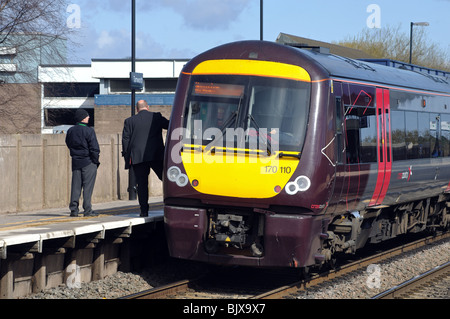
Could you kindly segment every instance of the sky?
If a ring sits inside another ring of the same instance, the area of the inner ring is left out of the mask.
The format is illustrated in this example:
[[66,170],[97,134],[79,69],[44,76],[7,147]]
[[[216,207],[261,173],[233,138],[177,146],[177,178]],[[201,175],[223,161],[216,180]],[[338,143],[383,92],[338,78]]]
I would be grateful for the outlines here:
[[[367,28],[400,27],[401,31],[409,34],[410,22],[429,22],[427,27],[418,26],[414,28],[425,28],[429,40],[438,44],[450,57],[450,0],[314,0],[263,0],[263,40],[275,41],[278,35],[282,33],[328,42],[343,40],[356,35]],[[136,56],[140,59],[190,59],[204,51],[225,43],[243,40],[260,40],[260,0],[136,0]],[[67,25],[71,30],[71,41],[77,44],[70,46],[69,63],[90,63],[91,59],[104,58],[125,58],[131,56],[131,0],[68,0],[69,4],[66,14]]]

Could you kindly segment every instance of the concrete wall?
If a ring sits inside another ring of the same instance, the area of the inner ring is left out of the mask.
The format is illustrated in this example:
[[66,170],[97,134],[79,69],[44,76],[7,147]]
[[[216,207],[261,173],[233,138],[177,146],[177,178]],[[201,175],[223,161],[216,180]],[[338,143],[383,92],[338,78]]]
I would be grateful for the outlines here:
[[[69,202],[71,178],[71,160],[68,149],[65,144],[65,134],[55,135],[36,135],[0,135],[0,213],[5,213],[36,210],[46,208],[68,207]],[[101,164],[99,168],[92,201],[94,204],[122,199],[128,199],[128,172],[124,168],[124,162],[121,156],[121,134],[97,134],[101,150],[100,157]],[[152,171],[149,180],[150,196],[162,196],[162,184]]]
[[[122,133],[125,119],[131,116],[131,109],[129,105],[95,105],[95,129],[98,134],[107,134]],[[172,106],[158,105],[150,105],[150,111],[155,112],[160,112],[165,118],[170,119],[172,108]],[[138,102],[139,95],[136,100]],[[165,131],[162,135],[165,136]]]
[[41,132],[41,88],[40,84],[11,84],[5,83],[0,85],[0,134],[36,134]]

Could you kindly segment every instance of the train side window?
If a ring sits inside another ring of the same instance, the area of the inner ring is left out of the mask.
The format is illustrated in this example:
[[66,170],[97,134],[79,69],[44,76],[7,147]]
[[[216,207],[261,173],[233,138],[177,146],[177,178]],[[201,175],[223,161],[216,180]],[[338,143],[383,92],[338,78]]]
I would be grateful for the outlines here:
[[[377,133],[376,112],[376,108],[364,108],[361,118],[360,122],[361,124],[360,132],[361,138],[361,146],[362,162],[365,163],[377,162]],[[358,108],[362,110],[363,108]]]
[[407,158],[406,144],[405,135],[405,111],[391,111],[391,129],[392,145],[393,159],[394,161],[403,160]]
[[343,133],[342,111],[342,101],[341,97],[336,97],[335,101],[336,111],[336,144],[337,150],[336,148],[337,156],[337,163],[342,163],[343,153],[343,137],[342,133]]
[[419,141],[418,135],[419,137],[418,130],[418,113],[414,112],[406,111],[405,114],[405,128],[406,132],[405,141],[406,145],[407,159],[415,159],[419,158]]
[[377,130],[375,108],[362,107],[348,106],[346,110],[345,124],[347,145],[346,150],[348,164],[365,163],[377,162]]
[[430,144],[431,156],[432,158],[441,157],[443,156],[441,141],[441,119],[439,114],[432,113],[431,115],[430,113]]
[[441,114],[441,119],[440,123],[441,127],[441,137],[440,141],[441,141],[442,156],[446,157],[450,156],[450,115],[446,114]]
[[431,157],[430,146],[430,115],[429,113],[419,112],[418,117],[418,141],[419,147],[418,152],[419,150],[418,158],[429,158]]

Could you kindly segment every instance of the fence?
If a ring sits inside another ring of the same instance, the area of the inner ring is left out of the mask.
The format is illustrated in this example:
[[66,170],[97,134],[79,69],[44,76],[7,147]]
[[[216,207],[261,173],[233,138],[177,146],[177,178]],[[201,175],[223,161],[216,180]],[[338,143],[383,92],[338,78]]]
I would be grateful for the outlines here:
[[[71,176],[71,159],[65,143],[65,133],[55,135],[0,135],[0,213],[7,213],[51,208],[68,207],[70,194]],[[128,172],[124,168],[124,162],[121,156],[121,134],[97,135],[100,148],[100,163],[92,200],[93,204],[124,199],[128,199]],[[162,196],[162,184],[152,171],[149,180],[150,196]]]

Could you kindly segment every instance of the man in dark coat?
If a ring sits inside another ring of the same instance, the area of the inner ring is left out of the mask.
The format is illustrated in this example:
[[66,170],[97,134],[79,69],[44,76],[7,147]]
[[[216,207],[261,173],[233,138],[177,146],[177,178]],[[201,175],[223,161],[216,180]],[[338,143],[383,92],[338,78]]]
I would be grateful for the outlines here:
[[137,114],[125,120],[122,137],[122,155],[125,160],[125,169],[129,169],[132,165],[135,174],[138,187],[137,190],[138,198],[141,210],[141,216],[148,216],[148,208],[149,210],[148,199],[149,194],[148,185],[148,178],[151,167],[161,181],[162,180],[164,151],[164,144],[162,136],[162,129],[168,129],[169,121],[159,113],[149,112],[149,106],[145,100],[139,100],[136,105]]
[[92,210],[91,200],[97,173],[97,169],[100,163],[99,160],[100,149],[95,132],[93,128],[88,127],[89,115],[87,111],[83,109],[78,109],[75,114],[76,125],[70,128],[67,133],[66,140],[66,144],[70,151],[70,155],[72,159],[72,174],[71,195],[69,207],[71,212],[70,216],[74,217],[78,217],[79,209],[79,200],[83,190],[83,202],[84,216],[97,216],[98,214]]

